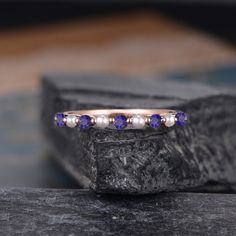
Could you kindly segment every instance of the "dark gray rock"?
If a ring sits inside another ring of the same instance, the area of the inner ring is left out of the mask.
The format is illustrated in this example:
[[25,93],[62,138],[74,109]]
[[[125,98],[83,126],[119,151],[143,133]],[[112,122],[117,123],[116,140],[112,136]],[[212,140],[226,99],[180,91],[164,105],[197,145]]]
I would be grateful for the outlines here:
[[236,195],[230,194],[209,194],[187,193],[162,193],[158,195],[140,196],[122,196],[96,195],[84,190],[63,190],[41,189],[0,189],[0,235],[42,235],[46,236],[53,235],[59,236],[64,235],[79,235],[83,236],[90,235],[117,235],[121,236],[126,235],[143,235],[147,236],[154,235],[223,235],[235,235],[236,227]]
[[[151,78],[141,79],[106,76],[85,76],[51,75],[46,77],[43,82],[43,123],[47,134],[53,146],[57,158],[69,172],[73,174],[80,183],[98,192],[105,193],[123,193],[130,194],[137,193],[142,194],[176,190],[203,185],[209,182],[226,185],[235,185],[236,179],[236,160],[235,156],[236,148],[236,96],[217,91],[207,87],[191,83],[183,85]],[[171,108],[183,110],[189,115],[189,124],[184,128],[171,128],[167,133],[164,129],[156,130],[127,130],[120,132],[113,130],[99,130],[93,129],[82,131],[78,129],[62,128],[61,129],[54,127],[53,120],[54,114],[59,111],[79,109],[90,109],[93,108]]]

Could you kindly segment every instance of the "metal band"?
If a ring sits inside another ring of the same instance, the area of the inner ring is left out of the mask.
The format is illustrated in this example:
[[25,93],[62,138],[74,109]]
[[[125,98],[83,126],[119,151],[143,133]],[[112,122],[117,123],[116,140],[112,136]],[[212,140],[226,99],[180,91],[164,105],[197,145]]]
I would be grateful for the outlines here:
[[170,127],[176,124],[180,126],[184,126],[186,122],[187,118],[184,112],[174,110],[164,109],[105,109],[101,110],[97,109],[95,110],[81,110],[60,112],[55,115],[55,122],[58,127],[66,126],[72,128],[77,126],[82,129],[86,129],[91,127],[100,128],[115,128],[119,130],[128,129],[141,129],[149,127],[154,128],[159,128],[163,123],[166,127]]
[[170,114],[175,114],[178,112],[174,110],[164,109],[102,109],[104,110],[97,109],[95,110],[85,110],[67,111],[62,113],[65,115],[78,115],[76,116],[84,115],[86,114],[91,116],[104,115],[111,115],[113,116],[118,114],[122,114],[130,116],[137,114],[142,115],[148,115],[157,114],[161,115]]

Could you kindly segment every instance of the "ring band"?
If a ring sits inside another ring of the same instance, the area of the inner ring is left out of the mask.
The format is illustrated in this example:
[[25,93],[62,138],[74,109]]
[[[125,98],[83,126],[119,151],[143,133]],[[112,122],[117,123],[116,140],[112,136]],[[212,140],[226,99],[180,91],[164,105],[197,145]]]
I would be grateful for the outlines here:
[[186,125],[187,117],[184,112],[180,111],[165,109],[107,109],[105,110],[86,110],[70,111],[60,112],[56,114],[54,118],[56,126],[61,127],[66,126],[71,128],[78,127],[82,129],[87,129],[92,127],[97,128],[114,128],[118,130],[129,129],[143,129],[149,127],[156,129],[160,127],[162,124],[167,127],[171,127],[175,125],[182,126]]

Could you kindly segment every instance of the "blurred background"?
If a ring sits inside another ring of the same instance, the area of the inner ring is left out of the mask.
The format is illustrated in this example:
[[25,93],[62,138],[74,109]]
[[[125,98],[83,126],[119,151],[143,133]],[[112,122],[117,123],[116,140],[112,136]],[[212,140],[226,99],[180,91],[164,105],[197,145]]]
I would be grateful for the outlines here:
[[226,88],[234,91],[236,84],[236,50],[235,46],[236,36],[235,24],[236,20],[236,5],[231,2],[214,2],[197,1],[189,3],[181,1],[145,2],[65,2],[61,1],[55,2],[36,1],[26,2],[18,1],[14,2],[0,2],[0,120],[0,186],[70,188],[75,188],[79,187],[76,182],[63,171],[52,159],[48,153],[47,144],[40,131],[40,80],[43,75],[49,73],[83,73],[137,75],[142,77],[155,76],[184,83],[201,83],[218,88]]

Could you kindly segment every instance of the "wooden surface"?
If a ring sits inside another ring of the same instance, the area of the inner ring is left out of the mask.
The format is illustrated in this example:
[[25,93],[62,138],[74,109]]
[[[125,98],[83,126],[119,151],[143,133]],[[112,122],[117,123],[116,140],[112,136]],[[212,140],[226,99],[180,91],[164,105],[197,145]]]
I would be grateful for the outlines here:
[[202,70],[207,68],[216,67],[235,62],[236,55],[235,48],[218,39],[209,36],[202,32],[198,32],[183,25],[175,22],[160,15],[156,15],[150,12],[137,12],[124,15],[118,15],[110,17],[102,17],[95,19],[81,21],[63,22],[55,24],[30,27],[23,29],[0,32],[0,80],[1,82],[0,93],[4,94],[14,91],[34,90],[38,88],[39,80],[42,74],[50,72],[69,72],[110,73],[136,75],[143,75],[144,78],[150,75],[169,72],[170,71],[183,71]]
[[25,189],[0,189],[0,219],[1,225],[0,230],[0,234],[5,236],[12,235],[90,235],[94,236],[105,235],[115,236],[134,235],[143,235],[148,236],[155,235],[223,235],[235,235],[236,225],[236,195],[177,193],[164,194],[139,197],[115,196],[117,197],[94,195],[86,191],[76,190]]

